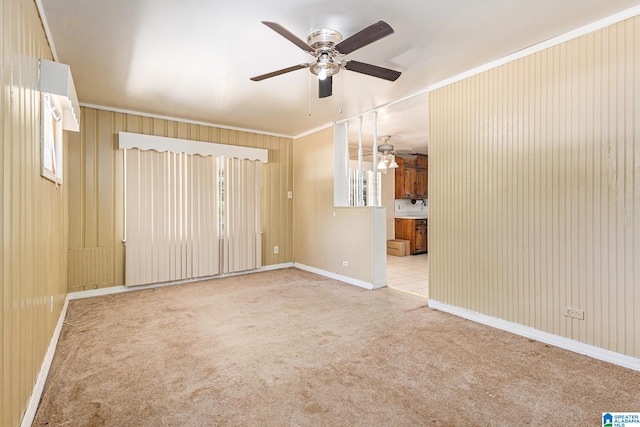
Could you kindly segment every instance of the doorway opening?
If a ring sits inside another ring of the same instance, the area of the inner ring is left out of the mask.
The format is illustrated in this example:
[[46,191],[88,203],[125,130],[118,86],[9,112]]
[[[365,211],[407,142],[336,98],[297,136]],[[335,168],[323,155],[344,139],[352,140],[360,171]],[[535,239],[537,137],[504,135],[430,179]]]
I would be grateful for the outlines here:
[[387,286],[393,289],[409,293],[420,297],[429,298],[428,278],[429,268],[428,252],[423,254],[411,255],[400,257],[391,255],[387,255]]

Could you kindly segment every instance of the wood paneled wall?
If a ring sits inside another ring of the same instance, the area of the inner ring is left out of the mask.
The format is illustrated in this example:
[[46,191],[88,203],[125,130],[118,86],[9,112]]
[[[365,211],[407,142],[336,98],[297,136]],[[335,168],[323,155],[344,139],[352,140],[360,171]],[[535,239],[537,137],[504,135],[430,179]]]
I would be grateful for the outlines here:
[[[432,299],[635,357],[640,356],[640,140],[640,17],[636,17],[430,92],[430,199],[429,220],[430,290]],[[566,306],[584,311],[584,321],[564,316]]]
[[[0,9],[0,33],[2,37],[2,67],[0,74],[2,89],[0,96],[1,113],[0,130],[2,141],[0,152],[0,196],[2,224],[0,231],[2,250],[0,254],[0,294],[2,305],[0,320],[0,379],[0,426],[18,426],[26,408],[66,297],[67,233],[67,178],[61,187],[40,176],[41,95],[38,89],[39,58],[53,59],[33,0],[3,0]],[[50,308],[51,297],[54,301],[53,312]]]
[[[293,189],[293,143],[292,139],[153,118],[136,115],[83,107],[81,117],[81,132],[70,136],[67,163],[69,190],[69,292],[124,285],[123,207],[123,152],[118,149],[118,132],[122,131],[183,139],[268,149],[269,153],[269,162],[263,166],[262,193],[263,265],[293,262],[293,201],[287,198],[287,192]],[[279,245],[279,254],[274,254],[273,248]]]

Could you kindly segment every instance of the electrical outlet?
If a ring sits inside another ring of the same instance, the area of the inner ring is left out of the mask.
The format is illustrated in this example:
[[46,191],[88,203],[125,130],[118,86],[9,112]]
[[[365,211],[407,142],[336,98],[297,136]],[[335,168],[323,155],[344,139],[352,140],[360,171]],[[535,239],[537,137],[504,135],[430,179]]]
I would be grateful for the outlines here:
[[278,254],[279,252],[279,248],[278,246],[274,246],[274,254]]
[[348,267],[349,265],[348,261],[343,261],[342,264],[344,267]]
[[565,312],[565,316],[581,320],[584,320],[584,310],[575,309],[568,307],[566,307]]
[[54,298],[52,295],[50,298],[50,312],[53,313],[54,309]]
[[288,198],[291,199],[292,199],[293,195],[292,196],[292,191],[288,191]]

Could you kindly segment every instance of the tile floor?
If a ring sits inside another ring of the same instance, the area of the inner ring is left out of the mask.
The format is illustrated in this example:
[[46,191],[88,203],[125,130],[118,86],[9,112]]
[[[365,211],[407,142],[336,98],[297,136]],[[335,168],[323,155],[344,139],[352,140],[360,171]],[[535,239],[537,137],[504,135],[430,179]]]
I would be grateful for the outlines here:
[[427,298],[428,294],[428,254],[415,255],[400,257],[387,255],[387,279],[388,287]]

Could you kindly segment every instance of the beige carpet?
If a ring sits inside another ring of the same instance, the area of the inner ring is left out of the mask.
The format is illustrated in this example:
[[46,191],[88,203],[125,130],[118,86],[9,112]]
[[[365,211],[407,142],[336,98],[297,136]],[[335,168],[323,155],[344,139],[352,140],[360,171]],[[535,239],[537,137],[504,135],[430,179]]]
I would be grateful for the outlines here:
[[640,411],[640,373],[477,324],[425,307],[424,299],[390,289],[368,291],[296,269],[286,269],[70,302],[66,321],[34,425],[99,426],[320,425],[333,426],[474,425],[599,426],[602,411]]

